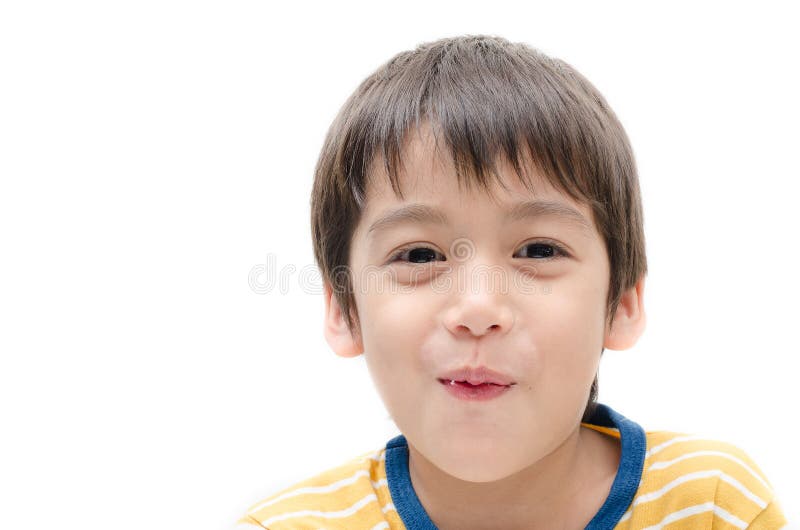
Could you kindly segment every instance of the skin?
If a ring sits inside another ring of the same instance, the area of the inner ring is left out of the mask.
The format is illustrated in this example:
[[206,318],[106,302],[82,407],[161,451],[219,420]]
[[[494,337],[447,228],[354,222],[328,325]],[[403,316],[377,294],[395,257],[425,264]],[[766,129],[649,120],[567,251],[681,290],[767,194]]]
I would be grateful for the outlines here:
[[[374,165],[364,211],[352,239],[350,257],[359,327],[350,333],[330,286],[326,285],[325,337],[338,356],[363,356],[385,406],[409,444],[409,467],[412,483],[426,511],[440,529],[531,528],[584,528],[606,499],[619,463],[620,447],[615,439],[582,426],[580,422],[603,347],[618,351],[632,347],[644,329],[643,278],[623,295],[611,326],[607,324],[606,305],[610,274],[608,255],[589,208],[550,187],[539,175],[534,180],[536,194],[525,189],[507,163],[497,162],[506,190],[494,184],[491,195],[479,189],[459,189],[452,161],[434,150],[432,136],[423,129],[408,139],[400,181],[405,199],[397,198],[379,164]],[[474,402],[455,399],[437,379],[446,371],[479,364],[509,375],[516,384],[503,395],[490,401]],[[573,207],[588,221],[585,228],[553,214],[509,221],[503,217],[519,200],[551,200]],[[388,212],[413,203],[437,208],[446,218],[445,224],[410,220],[370,232],[369,227]],[[567,254],[549,254],[552,242],[563,248]],[[419,249],[392,259],[395,252],[410,246]]]

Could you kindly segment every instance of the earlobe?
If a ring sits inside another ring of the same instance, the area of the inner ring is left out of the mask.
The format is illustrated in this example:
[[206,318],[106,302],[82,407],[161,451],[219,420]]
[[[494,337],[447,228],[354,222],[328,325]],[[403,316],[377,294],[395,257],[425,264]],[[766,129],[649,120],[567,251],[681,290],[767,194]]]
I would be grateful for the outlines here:
[[326,282],[324,286],[325,310],[324,333],[326,340],[333,351],[338,355],[344,357],[355,357],[363,353],[363,345],[360,336],[354,337],[347,325],[341,307],[333,293],[331,286]]
[[606,328],[604,347],[611,350],[624,350],[633,347],[644,331],[646,323],[646,317],[644,309],[644,284],[645,278],[643,275],[636,284],[625,292],[621,298],[615,312],[612,324]]

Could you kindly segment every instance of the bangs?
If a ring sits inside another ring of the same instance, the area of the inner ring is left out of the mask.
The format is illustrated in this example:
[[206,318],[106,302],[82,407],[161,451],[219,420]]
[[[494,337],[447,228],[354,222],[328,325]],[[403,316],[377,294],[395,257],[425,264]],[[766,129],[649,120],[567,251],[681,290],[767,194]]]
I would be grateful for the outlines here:
[[565,63],[514,44],[483,38],[476,45],[468,40],[450,42],[397,55],[364,81],[357,91],[359,103],[350,111],[341,153],[348,187],[359,205],[363,205],[366,183],[372,163],[382,163],[396,194],[402,197],[397,175],[401,172],[404,148],[411,135],[428,126],[434,138],[436,154],[448,156],[452,160],[460,187],[469,188],[477,186],[488,192],[493,183],[503,184],[496,165],[500,159],[507,161],[526,188],[533,191],[530,169],[534,169],[556,189],[581,202],[595,203],[599,173],[613,173],[608,165],[617,146],[607,145],[615,127],[609,125],[608,110],[598,93],[595,98],[587,97],[587,81]]

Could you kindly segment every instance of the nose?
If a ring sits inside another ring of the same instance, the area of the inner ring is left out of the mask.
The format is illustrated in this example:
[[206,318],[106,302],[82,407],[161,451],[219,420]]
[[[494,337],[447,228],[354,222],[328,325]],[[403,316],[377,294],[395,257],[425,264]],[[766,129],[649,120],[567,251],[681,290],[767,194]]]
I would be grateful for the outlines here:
[[504,334],[510,330],[514,323],[515,319],[514,313],[509,304],[508,294],[492,288],[490,283],[489,289],[455,289],[464,291],[454,293],[452,302],[445,312],[444,317],[444,324],[449,331],[458,337],[465,335],[480,337],[490,333],[499,334]]
[[469,301],[449,310],[445,322],[446,327],[456,336],[469,334],[478,337],[486,335],[490,333],[505,334],[511,327],[514,318],[509,307],[490,305],[476,301]]

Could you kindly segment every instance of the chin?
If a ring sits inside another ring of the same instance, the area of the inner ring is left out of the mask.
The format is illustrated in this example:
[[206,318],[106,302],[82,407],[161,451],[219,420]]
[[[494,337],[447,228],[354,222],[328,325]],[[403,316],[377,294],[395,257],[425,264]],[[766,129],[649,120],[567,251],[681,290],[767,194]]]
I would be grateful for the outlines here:
[[[493,447],[478,452],[472,446],[461,451],[451,449],[444,451],[439,460],[434,462],[441,470],[454,478],[464,481],[478,483],[486,483],[501,480],[510,476],[521,470],[523,466],[511,459],[508,450],[503,450]],[[503,459],[499,455],[504,455]]]
[[462,465],[449,465],[442,470],[454,478],[462,481],[476,483],[488,483],[498,481],[506,478],[512,475],[518,471],[514,466],[501,466],[502,463],[493,458],[489,458],[481,462],[469,462]]

